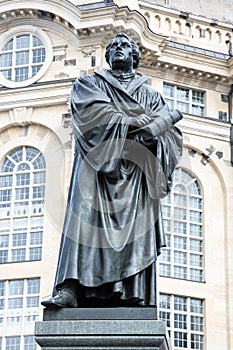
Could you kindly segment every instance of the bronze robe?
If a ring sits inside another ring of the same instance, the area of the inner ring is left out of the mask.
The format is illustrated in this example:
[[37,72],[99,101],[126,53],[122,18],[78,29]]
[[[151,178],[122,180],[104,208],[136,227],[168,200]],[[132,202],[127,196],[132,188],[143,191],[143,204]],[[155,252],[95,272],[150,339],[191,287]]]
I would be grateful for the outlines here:
[[146,128],[137,128],[129,125],[128,118],[138,116],[144,113],[156,119],[169,113],[168,107],[161,95],[146,84],[148,77],[137,73],[126,88],[107,69],[77,79],[74,84],[71,96],[71,108],[75,141],[76,147],[67,207],[60,249],[55,285],[56,289],[67,280],[75,280],[80,291],[80,298],[85,299],[89,297],[110,298],[115,291],[123,299],[138,300],[144,305],[155,305],[155,262],[161,247],[165,245],[159,199],[167,195],[171,188],[173,171],[181,156],[182,150],[182,137],[178,128],[172,126],[165,132],[155,134],[153,122]]

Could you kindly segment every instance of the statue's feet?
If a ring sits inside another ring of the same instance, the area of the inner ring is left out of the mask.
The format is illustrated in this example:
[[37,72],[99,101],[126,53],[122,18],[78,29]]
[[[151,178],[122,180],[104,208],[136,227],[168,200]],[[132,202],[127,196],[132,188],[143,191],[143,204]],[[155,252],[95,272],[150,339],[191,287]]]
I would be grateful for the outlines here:
[[74,294],[71,292],[67,290],[62,290],[61,288],[55,296],[49,299],[47,299],[41,302],[41,304],[47,308],[77,308],[78,306],[77,300]]

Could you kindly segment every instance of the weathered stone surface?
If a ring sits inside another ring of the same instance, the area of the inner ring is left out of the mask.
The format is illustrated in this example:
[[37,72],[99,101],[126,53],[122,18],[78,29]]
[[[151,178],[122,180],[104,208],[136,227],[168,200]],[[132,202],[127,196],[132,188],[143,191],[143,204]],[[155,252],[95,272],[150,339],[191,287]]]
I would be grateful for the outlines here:
[[[141,311],[139,310],[129,313],[129,309],[126,308],[124,311],[120,310],[94,309],[81,309],[73,309],[73,313],[70,314],[70,318],[75,317],[75,320],[62,320],[67,314],[70,309],[51,312],[45,312],[44,315],[44,321],[36,323],[35,333],[37,343],[41,346],[42,350],[91,350],[128,350],[126,349],[135,350],[170,350],[169,343],[164,322],[152,318],[152,310]],[[131,319],[120,319],[120,312],[125,318],[127,313],[135,318]],[[116,315],[119,319],[113,319],[114,310]],[[151,319],[145,319],[146,315],[151,315]],[[87,319],[92,313],[93,319]],[[107,319],[103,319],[105,315]],[[50,320],[45,320],[49,318],[50,316]]]
[[120,308],[73,308],[49,309],[44,309],[43,320],[45,321],[68,320],[98,320],[102,319],[106,320],[111,319],[121,319],[119,320],[128,319],[130,320],[135,319],[149,320],[152,319],[157,320],[157,312],[156,308],[152,307],[144,307],[132,308],[122,307]]

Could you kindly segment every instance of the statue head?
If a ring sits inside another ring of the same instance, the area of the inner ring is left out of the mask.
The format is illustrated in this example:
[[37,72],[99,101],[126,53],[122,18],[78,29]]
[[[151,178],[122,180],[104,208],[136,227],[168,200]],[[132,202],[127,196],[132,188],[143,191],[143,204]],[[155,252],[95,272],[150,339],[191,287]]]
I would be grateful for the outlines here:
[[126,34],[124,33],[117,33],[114,38],[108,45],[106,49],[105,57],[108,64],[111,66],[111,62],[110,51],[113,46],[116,42],[117,41],[121,38],[124,40],[126,39],[130,44],[132,51],[131,49],[132,55],[132,68],[136,68],[139,66],[140,60],[140,53],[139,48],[135,41]]

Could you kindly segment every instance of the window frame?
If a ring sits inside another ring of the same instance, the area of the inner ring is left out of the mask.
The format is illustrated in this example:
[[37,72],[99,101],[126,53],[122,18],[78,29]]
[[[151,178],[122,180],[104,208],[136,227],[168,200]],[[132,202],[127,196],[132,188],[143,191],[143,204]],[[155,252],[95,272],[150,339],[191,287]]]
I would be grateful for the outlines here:
[[[194,349],[205,350],[205,300],[200,298],[180,295],[176,295],[164,293],[160,293],[159,307],[159,311],[160,319],[166,322],[167,327],[170,334],[170,338],[175,350],[187,349],[188,350]],[[201,307],[193,308],[193,302],[200,302]],[[194,347],[195,335],[198,341],[199,336],[199,342]],[[197,323],[193,323],[196,319]],[[164,298],[164,301],[161,299]],[[178,302],[180,299],[180,303]]]
[[[0,280],[1,291],[0,296],[0,305],[2,305],[0,312],[0,330],[6,329],[0,339],[2,342],[2,348],[20,350],[28,349],[32,350],[36,350],[37,347],[34,336],[34,322],[39,319],[39,315],[40,303],[39,304],[41,285],[41,277],[32,277],[32,278],[5,280]],[[14,347],[14,342],[17,342],[17,348]],[[16,308],[15,306],[20,306]],[[1,342],[0,347],[1,349]]]
[[[205,117],[206,115],[206,91],[204,91],[199,89],[195,89],[174,84],[166,82],[163,82],[163,94],[164,98],[168,104],[173,103],[173,105],[171,109],[177,109],[181,111],[182,113],[196,116],[201,117]],[[195,93],[202,93],[203,95],[203,102],[201,102],[193,101],[193,97],[195,96]],[[188,95],[187,100],[178,97],[178,92],[183,90],[188,92]],[[172,96],[167,95],[166,92],[165,88],[166,86],[174,88],[174,95]],[[202,113],[194,113],[194,107],[198,107],[202,108]],[[180,109],[180,104],[186,104],[188,108],[187,111],[183,111],[181,107]]]
[[[46,175],[46,164],[44,156],[40,150],[31,146],[21,146],[8,152],[2,160],[0,170],[0,176],[1,184],[5,185],[0,189],[12,189],[12,194],[9,199],[4,197],[0,203],[0,264],[7,263],[15,263],[29,261],[38,261],[42,259],[42,247],[44,220],[45,187]],[[18,170],[20,164],[24,164],[29,165],[24,170]],[[25,188],[27,190],[28,198],[24,197]],[[9,159],[14,166],[8,167]],[[10,180],[7,188],[7,182],[11,175],[12,181]],[[29,178],[26,182],[20,179]],[[17,197],[17,193],[21,193],[20,198]],[[34,198],[37,193],[38,197]],[[20,180],[17,184],[18,178]],[[38,180],[42,181],[40,184]],[[36,235],[38,232],[38,238]]]
[[[9,88],[24,87],[30,85],[40,79],[45,73],[49,67],[53,59],[53,51],[51,42],[48,36],[44,31],[37,27],[29,25],[24,25],[22,26],[17,26],[9,30],[1,35],[0,53],[3,54],[5,52],[1,50],[7,45],[8,42],[16,36],[27,35],[31,35],[35,36],[40,39],[43,44],[45,51],[45,58],[44,62],[41,62],[41,67],[37,73],[33,76],[25,80],[21,81],[15,81],[5,78],[0,69],[0,84]],[[15,51],[12,50],[12,54],[15,54]],[[30,66],[30,63],[26,66]],[[22,50],[21,52],[26,52]],[[33,63],[31,65],[33,68]],[[13,69],[11,64],[11,69]],[[19,69],[21,66],[19,64]],[[25,66],[27,65],[22,65]]]
[[[162,211],[165,235],[166,235],[167,247],[163,248],[160,257],[160,276],[170,278],[176,278],[201,283],[205,283],[204,266],[204,226],[203,209],[204,205],[203,190],[198,179],[189,170],[179,167],[175,170],[173,188],[167,197],[162,200]],[[175,202],[176,194],[186,195],[186,206],[183,200]],[[179,219],[175,214],[177,209],[185,210],[185,216]],[[185,190],[184,192],[178,192],[175,188],[183,186]],[[198,204],[196,207],[191,203],[193,198],[198,200],[193,202]],[[200,227],[198,231],[193,230],[193,226]],[[192,217],[191,213],[198,213]],[[199,214],[201,218],[199,222]]]

